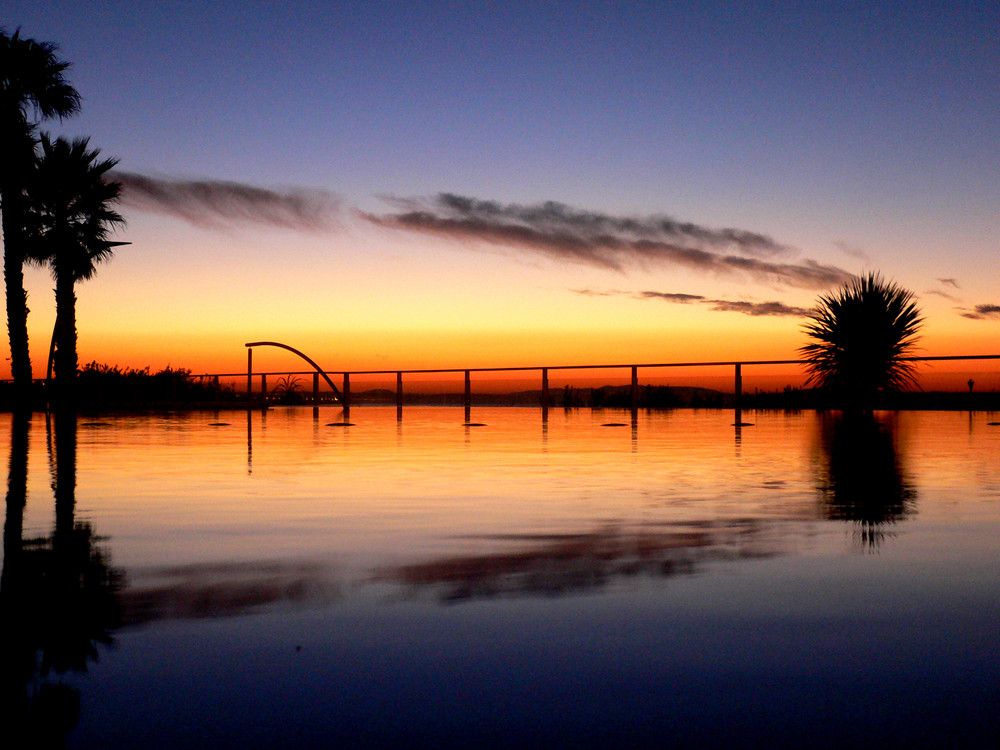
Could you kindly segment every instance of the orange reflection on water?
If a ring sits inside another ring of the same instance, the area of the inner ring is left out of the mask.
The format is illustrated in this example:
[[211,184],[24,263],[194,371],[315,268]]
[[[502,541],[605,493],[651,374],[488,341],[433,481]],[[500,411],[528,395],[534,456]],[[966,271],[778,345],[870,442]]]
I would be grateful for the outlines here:
[[[412,581],[446,569],[482,581],[484,569],[498,569],[522,578],[536,565],[557,559],[590,560],[593,575],[640,565],[676,566],[685,560],[722,558],[744,545],[774,555],[827,545],[814,531],[826,519],[879,525],[937,513],[947,498],[937,489],[906,490],[943,485],[950,493],[973,461],[972,483],[989,495],[989,452],[968,452],[972,442],[996,444],[1000,429],[987,426],[986,416],[905,414],[891,421],[884,476],[907,491],[904,510],[864,514],[835,490],[859,481],[842,468],[858,461],[839,459],[828,445],[852,445],[850,438],[832,444],[826,419],[812,412],[744,414],[750,425],[736,430],[731,412],[683,410],[631,414],[619,411],[512,408],[473,409],[471,426],[461,408],[406,407],[399,422],[394,408],[353,408],[348,427],[339,408],[276,408],[266,412],[203,412],[80,418],[78,432],[76,511],[110,541],[116,563],[128,570],[133,586],[169,575],[188,582],[192,570],[276,562],[324,566],[324,577],[339,582],[378,579]],[[33,419],[25,534],[45,532],[52,515],[44,418]],[[905,434],[929,430],[947,439],[925,443],[940,456],[932,462],[908,462]],[[795,534],[781,531],[788,523],[797,524]]]
[[[787,469],[808,464],[809,444],[789,436],[802,431],[802,416],[771,419],[755,428],[752,441],[736,442],[730,412],[686,412],[640,413],[634,424],[627,412],[552,409],[544,422],[540,409],[474,409],[473,419],[484,426],[464,426],[463,409],[407,407],[400,423],[393,408],[354,408],[349,427],[330,425],[344,420],[338,409],[275,409],[265,413],[226,412],[104,417],[80,421],[77,501],[80,514],[97,519],[101,533],[113,539],[116,558],[128,566],[220,560],[317,555],[369,565],[439,553],[480,551],[483,538],[513,530],[533,534],[591,533],[601,526],[714,520],[750,516],[807,518],[816,515],[807,473]],[[34,446],[44,445],[43,425],[36,419]]]

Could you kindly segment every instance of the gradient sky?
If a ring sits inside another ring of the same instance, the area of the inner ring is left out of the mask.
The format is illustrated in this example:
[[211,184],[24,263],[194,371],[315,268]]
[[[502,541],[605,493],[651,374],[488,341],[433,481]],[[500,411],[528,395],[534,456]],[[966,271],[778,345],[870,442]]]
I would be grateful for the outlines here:
[[[90,140],[125,173],[126,248],[79,291],[80,360],[232,372],[245,368],[244,341],[273,339],[301,348],[328,370],[794,357],[803,340],[801,312],[842,275],[876,269],[917,293],[926,317],[923,353],[933,355],[1000,352],[1000,291],[994,266],[1000,235],[1000,4],[975,2],[815,3],[334,3],[54,2],[5,1],[0,22],[7,31],[57,43],[84,102],[81,115],[42,128]],[[42,372],[54,313],[50,278],[38,269],[28,271],[32,355],[36,376]],[[292,356],[273,349],[257,361],[264,368],[300,367]]]

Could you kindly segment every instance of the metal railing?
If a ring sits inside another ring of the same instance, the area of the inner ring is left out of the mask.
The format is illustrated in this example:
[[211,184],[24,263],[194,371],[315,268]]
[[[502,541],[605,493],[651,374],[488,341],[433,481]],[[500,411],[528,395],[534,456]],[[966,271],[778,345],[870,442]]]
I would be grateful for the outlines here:
[[[334,403],[339,403],[346,408],[351,407],[351,376],[396,376],[396,407],[402,409],[404,375],[464,374],[464,408],[469,409],[472,404],[472,373],[535,372],[540,373],[541,395],[541,407],[546,408],[552,404],[549,386],[549,373],[553,371],[594,370],[629,370],[631,375],[630,384],[630,401],[633,412],[639,408],[639,370],[676,368],[733,367],[734,408],[738,416],[742,408],[743,384],[743,367],[786,365],[805,365],[806,361],[799,359],[723,361],[700,361],[559,365],[546,365],[491,367],[347,370],[323,370],[304,354],[285,345],[274,342],[253,342],[248,344],[248,366],[246,374],[246,392],[248,401],[254,401],[252,349],[256,346],[268,345],[280,347],[294,352],[314,366],[314,371],[277,371],[256,373],[260,378],[260,402],[266,404],[268,375],[313,375],[313,403],[322,403],[319,382],[320,375],[329,383],[335,398]],[[917,356],[902,358],[906,361],[922,362],[1000,360],[1000,354],[980,355]],[[338,390],[330,380],[329,375],[341,376],[343,386]],[[217,374],[218,377],[242,377],[242,373]]]

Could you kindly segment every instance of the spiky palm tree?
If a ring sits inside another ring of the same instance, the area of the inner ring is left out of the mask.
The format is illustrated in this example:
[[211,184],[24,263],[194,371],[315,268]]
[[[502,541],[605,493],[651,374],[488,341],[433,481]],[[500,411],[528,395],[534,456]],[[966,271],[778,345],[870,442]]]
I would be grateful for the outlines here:
[[877,392],[899,390],[916,385],[915,366],[905,358],[912,355],[923,320],[912,293],[893,282],[886,281],[877,271],[853,278],[832,293],[820,297],[804,332],[814,341],[800,348],[809,372],[808,383],[834,392],[850,407],[871,411]]
[[4,151],[0,175],[0,206],[4,244],[4,268],[7,320],[11,353],[11,368],[19,405],[27,405],[32,376],[27,333],[27,296],[24,287],[23,266],[27,256],[26,241],[26,187],[34,164],[36,143],[35,128],[39,121],[56,117],[61,119],[78,111],[81,97],[63,76],[70,64],[59,59],[55,45],[20,37],[20,28],[10,36],[0,28],[0,141]]
[[125,243],[111,241],[109,237],[114,230],[124,225],[124,218],[112,207],[119,197],[121,185],[107,176],[118,160],[99,158],[99,151],[88,149],[88,139],[51,139],[41,134],[41,152],[29,191],[33,213],[33,235],[30,245],[32,256],[47,261],[55,278],[56,322],[53,336],[55,343],[55,369],[57,388],[64,402],[69,398],[77,369],[75,291],[76,283],[93,277],[98,263],[111,258],[114,247]]

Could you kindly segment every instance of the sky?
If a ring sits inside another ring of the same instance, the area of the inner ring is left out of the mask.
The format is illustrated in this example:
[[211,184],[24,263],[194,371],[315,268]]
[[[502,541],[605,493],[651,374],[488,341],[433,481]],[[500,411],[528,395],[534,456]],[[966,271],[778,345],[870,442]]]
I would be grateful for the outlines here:
[[[1000,354],[1000,291],[993,265],[1000,241],[1000,4],[980,2],[801,2],[542,3],[424,2],[67,2],[3,0],[0,26],[57,45],[83,102],[78,116],[41,125],[52,134],[81,137],[118,161],[127,246],[78,290],[79,359],[136,367],[185,367],[197,373],[245,371],[247,341],[273,340],[297,347],[330,371],[795,358],[804,343],[804,312],[850,275],[876,270],[915,293],[926,320],[920,354]],[[51,280],[46,269],[28,269],[30,332],[35,375],[43,373],[54,314]],[[254,355],[258,368],[300,368],[295,356],[274,348]]]

